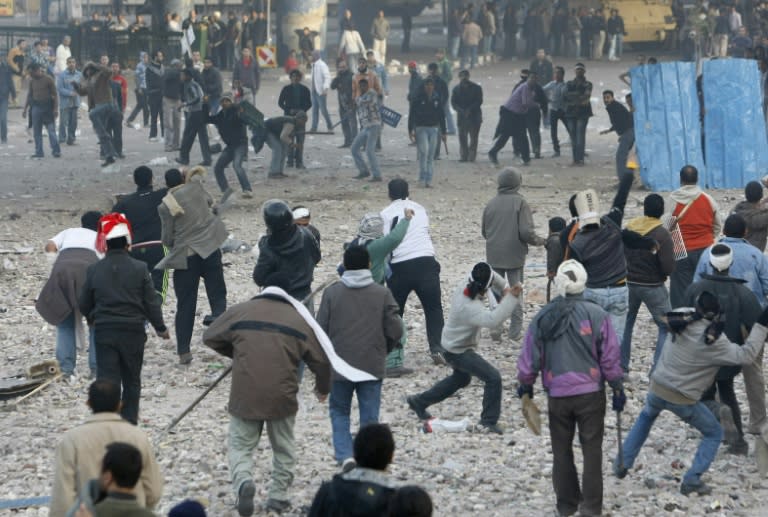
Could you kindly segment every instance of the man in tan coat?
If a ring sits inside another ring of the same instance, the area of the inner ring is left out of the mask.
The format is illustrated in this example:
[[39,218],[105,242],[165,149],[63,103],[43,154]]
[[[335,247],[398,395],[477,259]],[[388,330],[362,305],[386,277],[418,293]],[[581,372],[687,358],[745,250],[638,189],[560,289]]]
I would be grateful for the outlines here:
[[135,489],[137,501],[142,507],[153,508],[159,500],[162,494],[164,482],[148,438],[144,432],[124,419],[120,415],[120,386],[110,380],[100,379],[91,384],[87,403],[93,413],[83,424],[66,432],[56,450],[55,457],[55,468],[49,517],[64,517],[77,499],[84,485],[92,479],[100,477],[103,458],[108,444],[115,442],[123,442],[134,446],[141,452],[143,469],[140,480]]
[[253,515],[255,489],[253,452],[257,447],[265,425],[273,452],[272,482],[266,508],[280,513],[290,507],[288,491],[293,479],[296,456],[294,433],[295,416],[298,410],[297,394],[299,387],[299,364],[303,361],[315,375],[315,392],[319,401],[324,402],[330,390],[330,363],[311,324],[315,323],[308,311],[303,316],[292,302],[300,303],[283,292],[288,286],[291,278],[283,273],[274,273],[264,281],[264,287],[279,287],[275,292],[268,292],[232,307],[214,321],[204,334],[203,340],[206,345],[221,354],[232,358],[232,382],[228,407],[231,417],[229,429],[229,465],[233,488],[237,496],[237,510],[241,516]]

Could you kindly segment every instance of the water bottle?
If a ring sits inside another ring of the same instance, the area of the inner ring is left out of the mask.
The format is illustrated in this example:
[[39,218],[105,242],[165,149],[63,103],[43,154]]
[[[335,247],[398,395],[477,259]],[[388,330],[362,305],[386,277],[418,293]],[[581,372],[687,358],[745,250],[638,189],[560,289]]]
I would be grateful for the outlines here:
[[437,418],[433,418],[424,422],[422,428],[422,432],[427,433],[443,432],[450,433],[456,433],[463,432],[469,429],[470,423],[468,419],[456,420],[448,420]]

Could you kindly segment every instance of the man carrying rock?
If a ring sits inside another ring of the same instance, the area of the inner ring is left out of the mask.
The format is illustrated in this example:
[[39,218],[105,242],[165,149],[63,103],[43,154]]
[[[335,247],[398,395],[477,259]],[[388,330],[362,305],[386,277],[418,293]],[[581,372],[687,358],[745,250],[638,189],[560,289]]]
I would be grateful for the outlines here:
[[[293,157],[293,147],[298,144],[294,143],[295,136],[299,133],[303,134],[307,119],[306,111],[300,111],[291,116],[273,117],[266,120],[265,124],[266,134],[266,143],[272,152],[272,156],[268,174],[268,178],[283,178],[287,177],[283,172],[286,165],[286,158]],[[288,166],[292,166],[292,161]]]
[[227,240],[227,231],[222,221],[212,210],[213,200],[202,184],[202,177],[206,170],[200,166],[187,171],[186,179],[179,170],[173,169],[166,172],[165,176],[168,192],[157,209],[162,223],[162,243],[170,249],[168,255],[156,265],[156,269],[173,269],[174,290],[177,300],[175,327],[180,365],[189,364],[192,360],[190,349],[197,304],[199,281],[203,279],[212,315],[205,317],[204,324],[212,321],[227,309],[227,290],[224,278],[220,247]]
[[[559,515],[601,515],[603,506],[602,448],[606,407],[605,384],[606,380],[613,390],[612,405],[614,411],[623,411],[626,400],[622,384],[623,372],[620,366],[620,354],[617,337],[607,313],[583,296],[588,280],[587,272],[581,264],[574,260],[567,260],[558,267],[555,284],[559,295],[539,311],[529,326],[517,365],[519,386],[517,392],[519,397],[526,395],[533,399],[533,386],[540,371],[543,385],[548,394],[548,410],[553,460],[552,479]],[[583,457],[582,482],[580,486],[573,454],[574,433],[577,426]]]
[[106,256],[89,267],[79,300],[79,310],[94,328],[98,379],[108,379],[122,386],[122,416],[134,425],[138,423],[139,402],[141,391],[141,374],[146,338],[145,325],[148,320],[160,338],[169,339],[170,335],[164,323],[160,302],[145,263],[131,258],[128,252],[132,239],[130,224],[122,214],[112,213],[100,218],[96,248],[106,252]]
[[[486,259],[496,273],[506,278],[510,285],[522,284],[524,267],[529,245],[542,246],[545,240],[536,235],[531,210],[526,200],[519,191],[522,184],[522,174],[516,169],[508,166],[498,176],[498,195],[487,204],[482,216],[481,233],[486,242]],[[515,306],[510,323],[509,336],[513,341],[520,341],[523,321],[523,302],[521,301]],[[493,338],[501,340],[501,329],[492,329]]]
[[758,318],[743,347],[733,343],[723,334],[722,311],[717,296],[704,290],[696,299],[695,307],[669,313],[667,319],[674,339],[665,346],[651,377],[651,381],[644,408],[624,441],[623,455],[614,459],[613,472],[618,478],[624,478],[632,467],[656,419],[662,411],[668,410],[698,430],[703,435],[690,467],[684,475],[680,489],[683,495],[694,493],[707,496],[713,490],[701,480],[715,457],[723,437],[723,429],[710,411],[700,400],[704,392],[713,383],[720,366],[735,365],[745,365],[753,362],[762,349],[768,333],[768,309],[764,310]]

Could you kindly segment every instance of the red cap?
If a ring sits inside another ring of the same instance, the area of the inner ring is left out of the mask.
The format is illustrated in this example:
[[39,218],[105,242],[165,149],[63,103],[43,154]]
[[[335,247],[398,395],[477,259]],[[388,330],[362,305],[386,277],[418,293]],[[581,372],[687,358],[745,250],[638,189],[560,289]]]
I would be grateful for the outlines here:
[[408,68],[417,68],[417,62],[413,61],[410,61],[408,64]]

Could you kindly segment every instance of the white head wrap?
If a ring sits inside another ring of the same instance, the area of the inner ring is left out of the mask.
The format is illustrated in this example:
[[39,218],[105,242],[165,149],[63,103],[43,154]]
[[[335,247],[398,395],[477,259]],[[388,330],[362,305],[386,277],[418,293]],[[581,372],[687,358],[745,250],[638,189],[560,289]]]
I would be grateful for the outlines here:
[[558,268],[556,276],[554,280],[557,292],[561,294],[580,294],[586,289],[587,273],[582,264],[575,260],[571,259],[563,262]]

